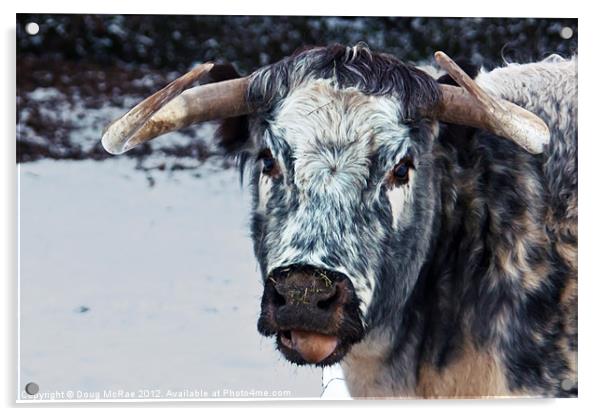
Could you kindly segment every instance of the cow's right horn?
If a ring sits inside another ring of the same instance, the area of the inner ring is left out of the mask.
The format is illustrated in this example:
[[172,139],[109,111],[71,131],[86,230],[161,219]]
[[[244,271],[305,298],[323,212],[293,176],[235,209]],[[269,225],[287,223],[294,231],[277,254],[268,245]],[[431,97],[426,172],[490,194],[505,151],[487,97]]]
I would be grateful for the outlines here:
[[435,58],[438,64],[457,82],[460,87],[441,85],[441,100],[435,109],[431,110],[429,115],[445,122],[469,126],[483,129],[513,141],[531,153],[537,154],[543,152],[544,146],[550,141],[550,132],[544,121],[534,114],[506,100],[491,97],[482,89],[450,58],[444,52],[435,52]]
[[103,132],[102,145],[109,153],[120,154],[140,144],[165,133],[183,128],[197,122],[234,117],[251,113],[252,109],[246,100],[246,92],[248,85],[248,77],[234,79],[203,85],[188,89],[195,81],[205,77],[211,77],[212,73],[218,66],[212,63],[205,63],[198,66],[141,102],[124,115],[110,124]]

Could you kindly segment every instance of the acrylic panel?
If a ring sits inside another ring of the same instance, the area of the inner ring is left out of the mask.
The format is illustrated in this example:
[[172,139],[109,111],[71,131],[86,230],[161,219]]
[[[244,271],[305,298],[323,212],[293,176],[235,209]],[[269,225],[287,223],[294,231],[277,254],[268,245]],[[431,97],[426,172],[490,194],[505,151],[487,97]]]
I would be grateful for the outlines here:
[[17,19],[17,120],[19,293],[18,400],[82,401],[403,398],[576,397],[577,393],[577,19],[483,18],[18,14]]

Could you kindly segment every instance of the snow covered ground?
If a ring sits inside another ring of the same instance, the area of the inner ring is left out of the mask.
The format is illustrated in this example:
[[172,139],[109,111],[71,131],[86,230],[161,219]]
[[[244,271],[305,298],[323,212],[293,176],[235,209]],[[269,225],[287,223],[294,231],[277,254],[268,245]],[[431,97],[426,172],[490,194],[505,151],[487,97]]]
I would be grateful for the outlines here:
[[[39,384],[38,399],[195,398],[319,397],[322,393],[322,373],[319,369],[295,366],[287,362],[275,350],[272,341],[261,337],[256,330],[262,287],[248,235],[249,198],[247,190],[240,187],[238,175],[234,169],[223,169],[208,161],[199,169],[170,172],[134,170],[135,159],[115,158],[102,161],[64,161],[42,160],[20,165],[20,363],[19,384],[21,392],[28,382]],[[327,372],[326,384],[332,379],[324,398],[344,397],[347,392],[335,368]],[[31,399],[24,392],[20,399]]]

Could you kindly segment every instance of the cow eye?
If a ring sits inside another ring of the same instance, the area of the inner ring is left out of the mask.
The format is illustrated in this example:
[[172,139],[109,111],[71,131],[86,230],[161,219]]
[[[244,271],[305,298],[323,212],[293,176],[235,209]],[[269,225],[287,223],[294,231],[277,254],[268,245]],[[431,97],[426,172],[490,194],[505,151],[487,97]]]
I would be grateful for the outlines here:
[[413,166],[411,159],[407,158],[403,158],[400,162],[396,164],[392,171],[392,176],[395,182],[399,184],[406,184],[409,179],[409,174],[410,170]]
[[262,169],[262,173],[266,174],[270,174],[273,170],[275,166],[275,161],[271,156],[270,158],[266,158],[262,159],[262,164],[263,162]]
[[266,175],[272,175],[275,173],[277,165],[275,160],[271,152],[267,149],[266,149],[259,153],[258,158],[260,160],[262,173]]

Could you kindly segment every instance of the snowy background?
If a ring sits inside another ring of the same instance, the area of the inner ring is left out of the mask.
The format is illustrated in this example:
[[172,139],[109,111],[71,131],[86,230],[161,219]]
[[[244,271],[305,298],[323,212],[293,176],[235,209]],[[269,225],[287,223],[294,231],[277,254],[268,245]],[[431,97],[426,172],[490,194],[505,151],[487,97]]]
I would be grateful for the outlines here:
[[194,173],[186,171],[154,176],[153,185],[149,186],[148,176],[134,169],[134,163],[126,158],[103,161],[38,161],[20,166],[20,331],[20,383],[37,382],[41,392],[69,391],[104,394],[105,390],[150,391],[158,397],[169,398],[170,392],[200,391],[219,392],[224,397],[235,397],[243,391],[276,391],[273,397],[315,397],[321,394],[321,371],[297,367],[285,362],[274,349],[271,341],[258,336],[256,325],[262,288],[247,232],[248,199],[240,186],[236,172],[207,165]]
[[[32,399],[22,391],[29,381],[39,385],[38,399],[198,398],[255,398],[346,397],[339,368],[330,369],[325,372],[325,394],[321,370],[289,364],[274,350],[273,341],[260,337],[256,329],[262,287],[248,234],[249,196],[232,162],[223,158],[211,140],[215,126],[204,124],[170,134],[119,157],[110,156],[100,147],[100,134],[106,124],[198,62],[218,58],[232,62],[243,74],[310,44],[368,42],[372,48],[389,52],[411,61],[428,61],[434,50],[443,49],[456,58],[464,57],[489,67],[501,64],[504,58],[521,61],[539,59],[551,53],[569,55],[577,51],[577,21],[573,19],[487,19],[194,16],[26,15],[17,15],[17,160],[19,164],[19,241],[20,307],[19,382],[20,399]],[[24,32],[26,22],[38,22],[40,32],[33,37]],[[252,39],[241,48],[236,39]]]

